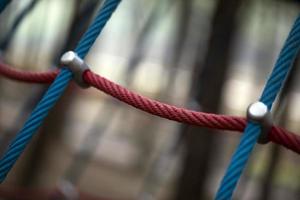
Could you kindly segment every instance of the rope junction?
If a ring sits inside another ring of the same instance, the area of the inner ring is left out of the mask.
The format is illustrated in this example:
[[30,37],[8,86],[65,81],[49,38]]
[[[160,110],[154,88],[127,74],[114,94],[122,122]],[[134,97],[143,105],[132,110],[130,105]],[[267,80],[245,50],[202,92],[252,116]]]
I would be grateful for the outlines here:
[[[86,70],[83,74],[83,79],[87,84],[136,108],[157,116],[179,122],[203,127],[223,130],[236,131],[242,132],[246,126],[246,119],[242,117],[223,115],[212,114],[210,113],[198,112],[170,105],[145,97],[129,90],[101,76],[96,74],[90,70]],[[55,77],[59,74],[59,70],[55,70],[47,72],[27,72],[15,69],[8,65],[0,62],[0,74],[8,78],[29,83],[33,83],[48,84],[54,81]],[[268,139],[273,142],[281,145],[299,154],[300,154],[300,136],[277,126],[273,126],[268,136]]]
[[[266,83],[263,91],[259,101],[266,106],[267,110],[270,111],[273,103],[283,84],[289,72],[298,53],[300,46],[300,16],[298,16],[279,55],[272,72],[269,78]],[[232,157],[231,161],[221,182],[221,184],[217,192],[216,199],[219,200],[224,200],[231,199],[235,188],[244,168],[257,141],[264,127],[260,124],[252,121],[248,121],[247,125],[241,138],[241,141]]]
[[[51,85],[46,93],[33,111],[21,130],[10,144],[7,150],[3,156],[0,161],[0,180],[2,183],[10,170],[13,166],[37,130],[41,125],[44,119],[48,114],[49,111],[55,104],[66,88],[68,84],[72,78],[72,73],[69,69],[63,68],[58,74],[54,81]],[[113,12],[115,11],[121,0],[106,0],[104,3],[95,19],[86,32],[82,37],[77,46],[75,50],[79,57],[83,59],[87,54],[89,50],[101,32],[106,23],[110,18]]]
[[[194,111],[170,105],[153,100],[135,93],[101,76],[94,73],[90,70],[86,69],[79,78],[87,85],[98,89],[136,108],[157,116],[184,123],[210,128],[235,131],[244,131],[239,145],[226,172],[216,196],[216,200],[224,200],[231,199],[234,190],[238,181],[263,127],[259,124],[241,117],[214,114]],[[28,143],[42,123],[49,111],[54,105],[59,98],[74,75],[72,71],[64,67],[60,70],[38,73],[40,72],[25,72],[14,69],[4,63],[0,63],[0,74],[12,79],[32,83],[52,83],[45,95],[34,110],[27,121],[16,137],[11,143],[3,157],[0,161],[0,182],[4,180],[7,174],[23,151]],[[296,21],[287,39],[259,101],[270,111],[273,103],[277,95],[280,90],[298,52],[300,47],[300,15]],[[104,26],[122,0],[106,0],[103,5],[94,21],[77,45],[75,52],[80,59],[84,59],[97,37],[101,32]],[[300,154],[300,136],[276,126],[272,126],[269,132],[266,136],[267,141],[272,141]],[[0,12],[1,12],[10,1],[0,1]]]

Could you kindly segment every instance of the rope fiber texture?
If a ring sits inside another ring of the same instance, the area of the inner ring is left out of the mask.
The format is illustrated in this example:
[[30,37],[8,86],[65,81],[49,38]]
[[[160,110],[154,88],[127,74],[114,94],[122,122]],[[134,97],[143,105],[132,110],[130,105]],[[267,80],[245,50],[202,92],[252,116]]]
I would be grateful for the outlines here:
[[[175,121],[203,127],[225,130],[237,131],[242,132],[246,125],[246,119],[241,117],[214,114],[208,113],[198,112],[170,105],[153,100],[135,93],[89,70],[83,74],[83,78],[86,83],[116,98],[121,101],[146,112],[164,118]],[[34,72],[26,72],[20,71],[0,62],[0,74],[14,80],[24,81],[30,83],[51,83],[55,78],[59,71],[41,72],[42,73]],[[273,126],[269,135],[269,140],[277,144],[279,144],[299,154],[300,154],[300,136],[285,130],[279,127]]]
[[[41,125],[44,119],[47,115],[50,109],[54,106],[56,102],[62,94],[65,89],[72,78],[72,72],[66,68],[62,68],[51,86],[33,111],[21,130],[10,144],[8,148],[3,157],[0,161],[0,181],[2,182],[5,178],[12,167],[27,145],[34,134]],[[104,26],[110,17],[121,1],[122,0],[106,0],[103,5],[95,19],[81,39],[76,47],[75,52],[82,58],[84,58],[95,41],[97,37],[101,32]]]
[[58,74],[60,70],[55,70],[48,72],[25,72],[17,70],[6,64],[2,62],[0,62],[0,74],[2,74],[4,76],[13,80],[16,80],[29,83],[36,83],[47,84],[52,83]]
[[[241,117],[232,116],[224,115],[219,115],[210,113],[198,112],[174,106],[159,102],[140,95],[130,91],[129,90],[98,75],[88,70],[84,74],[84,79],[87,83],[104,92],[132,106],[151,114],[175,121],[204,127],[217,129],[224,130],[239,131],[243,131],[246,125],[246,119]],[[287,131],[279,127],[273,126],[268,136],[270,140],[275,143],[280,144],[293,151],[300,154],[300,136],[293,133]]]
[[[267,105],[268,109],[271,110],[273,103],[285,80],[287,75],[290,70],[297,55],[300,47],[300,16],[298,16],[279,55],[273,70],[266,84],[261,96],[260,101]],[[239,144],[234,154],[222,180],[215,199],[218,200],[227,200],[231,199],[235,188],[245,166],[255,145],[260,133],[261,127],[259,124],[248,122],[246,128]]]
[[[217,194],[216,199],[230,199],[239,178],[259,135],[260,129],[259,125],[251,123],[246,124],[246,119],[241,117],[230,116],[199,112],[194,111],[162,103],[137,94],[88,70],[83,75],[83,79],[90,85],[128,104],[151,114],[159,116],[167,119],[204,127],[226,130],[243,131],[245,128],[245,134],[242,135],[241,142],[227,170]],[[7,174],[22,152],[27,144],[59,97],[73,76],[70,71],[65,69],[39,73],[35,72],[24,72],[14,69],[3,63],[0,63],[0,74],[12,79],[32,83],[53,83],[45,95],[34,110],[22,129],[10,145],[7,152],[0,161],[0,180],[3,181]],[[300,21],[298,17],[280,55],[270,78],[267,83],[260,100],[264,103],[271,109],[273,103],[298,51],[300,43]],[[80,41],[76,51],[81,58],[84,58],[114,10],[115,10],[120,1],[114,0],[111,1],[107,0],[104,4],[94,22]],[[268,136],[269,140],[275,143],[282,145],[300,155],[300,136],[285,130],[279,127],[273,126]]]

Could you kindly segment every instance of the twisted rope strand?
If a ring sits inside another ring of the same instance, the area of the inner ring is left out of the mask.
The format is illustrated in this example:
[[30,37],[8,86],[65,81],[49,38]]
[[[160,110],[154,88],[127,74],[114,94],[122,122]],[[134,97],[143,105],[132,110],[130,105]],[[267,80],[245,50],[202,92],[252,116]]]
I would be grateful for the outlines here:
[[[157,116],[178,122],[210,128],[218,129],[222,130],[243,131],[246,126],[246,119],[241,117],[232,116],[226,115],[219,115],[210,113],[198,112],[170,105],[153,100],[130,91],[123,87],[101,76],[96,74],[91,71],[87,70],[84,74],[83,78],[87,83],[103,92],[116,98],[121,101],[126,103],[136,108]],[[269,140],[273,142],[281,145],[299,154],[300,154],[300,136],[293,133],[287,131],[279,127],[273,126],[269,134]]]
[[[57,100],[66,87],[68,82],[71,80],[71,75],[72,75],[70,71],[66,69],[63,69],[50,87],[45,95],[33,111],[29,118],[26,122],[23,128],[18,133],[16,138],[12,141],[3,157],[0,161],[0,181],[2,182],[5,178],[7,174],[25,148],[30,139],[34,136],[33,135],[41,125],[43,120],[47,115],[50,109]],[[51,98],[47,97],[51,94]]]
[[[300,16],[298,16],[279,55],[278,59],[270,76],[266,83],[265,87],[260,98],[260,101],[267,105],[268,109],[271,110],[274,101],[295,59],[300,47]],[[237,148],[231,159],[230,163],[222,180],[215,199],[220,200],[227,200],[231,199],[235,188],[245,166],[260,134],[261,129],[260,125],[249,122],[248,123],[241,139],[240,143]],[[269,136],[269,138],[278,141],[276,137],[282,134],[279,129],[276,135]],[[287,140],[294,145],[299,142],[290,141],[291,137],[286,137],[285,140]]]
[[111,16],[113,12],[117,7],[121,1],[122,0],[106,0],[104,3],[103,7],[100,12],[100,13],[95,19],[93,23],[89,29],[83,36],[81,40],[79,41],[78,45],[75,50],[75,51],[78,55],[80,57],[83,59],[87,54],[89,50],[92,46],[93,44],[96,40],[98,35],[100,34],[108,20]]
[[[63,68],[58,74],[58,75],[46,93],[33,111],[23,127],[9,146],[3,157],[1,158],[0,163],[0,183],[4,180],[10,170],[27,145],[34,134],[41,125],[44,119],[47,115],[50,109],[54,106],[56,102],[62,94],[70,81],[72,77],[72,72],[65,68]],[[77,46],[76,51],[81,58],[84,58],[99,34],[100,34],[104,26],[120,2],[120,0],[107,0],[102,7],[93,23],[91,24],[86,33],[85,33]],[[46,81],[46,77],[42,77],[39,73],[39,76],[42,81]],[[6,73],[12,74],[12,70],[6,70]],[[52,72],[51,76],[56,75],[54,74],[58,72]],[[28,77],[30,78],[32,74]]]
[[[261,131],[260,125],[248,122],[247,126],[244,118],[229,116],[197,112],[173,106],[149,99],[134,93],[88,70],[82,75],[85,81],[96,88],[126,103],[146,112],[175,121],[212,128],[230,130],[241,130],[245,129],[240,142],[222,181],[216,196],[217,200],[223,200],[231,199],[233,192]],[[7,174],[23,151],[28,143],[42,123],[44,118],[48,115],[49,110],[52,108],[67,86],[72,77],[72,72],[65,68],[60,71],[54,71],[47,73],[25,73],[10,69],[5,65],[1,63],[0,72],[8,77],[29,82],[49,83],[55,79],[43,98],[38,104],[16,137],[9,146],[7,151],[0,161],[0,182],[4,180]],[[260,99],[271,110],[274,101],[286,77],[299,50],[300,42],[300,17],[298,17],[281,52],[269,79],[266,84]],[[107,0],[94,21],[79,43],[75,50],[80,57],[84,58],[100,33],[108,20],[120,2],[120,0]],[[294,134],[288,132],[278,127],[272,127],[269,137],[271,141],[284,146],[300,154],[300,137]],[[0,1],[0,12],[1,12],[10,1]]]
[[[157,116],[178,122],[210,128],[225,130],[229,130],[242,132],[246,126],[246,122],[245,118],[233,116],[221,115],[199,112],[194,111],[162,103],[137,94],[99,75],[95,74],[91,71],[86,71],[83,76],[84,80],[89,84],[102,91],[136,108]],[[38,73],[36,72],[25,72],[14,69],[0,62],[0,74],[11,79],[23,81],[31,83],[51,83],[57,75],[59,71],[58,70],[47,72]],[[269,136],[269,140],[277,144],[279,144],[295,152],[300,154],[300,136],[275,126],[271,130]],[[110,88],[116,88],[113,90]]]
[[2,62],[0,62],[0,74],[10,79],[19,81],[23,82],[32,83],[49,84],[52,83],[58,74],[59,72],[59,70],[55,70],[47,72],[27,72],[15,69],[12,67]]

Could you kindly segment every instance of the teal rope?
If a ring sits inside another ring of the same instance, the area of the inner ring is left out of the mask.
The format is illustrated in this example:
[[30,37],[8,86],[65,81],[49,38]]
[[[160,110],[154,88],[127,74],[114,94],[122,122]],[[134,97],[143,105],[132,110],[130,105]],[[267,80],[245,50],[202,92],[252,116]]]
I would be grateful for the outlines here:
[[[300,15],[296,20],[280,54],[273,70],[266,84],[260,99],[260,101],[267,105],[268,109],[271,111],[272,105],[286,78],[288,74],[299,51],[300,45]],[[243,135],[242,136],[241,141],[236,150],[226,171],[225,175],[222,180],[215,199],[218,200],[227,200],[231,199],[235,188],[245,166],[260,134],[261,129],[260,125],[254,123],[248,122]]]
[[[9,146],[3,157],[0,161],[0,180],[2,183],[8,173],[31,139],[36,131],[41,125],[44,119],[48,114],[49,110],[53,107],[67,86],[70,81],[72,77],[72,73],[67,68],[63,68],[57,77],[44,96],[33,111],[23,127]],[[121,1],[122,0],[106,0],[94,21],[90,26],[87,31],[83,36],[75,50],[78,55],[82,58],[84,58],[95,41],[97,37],[101,32],[104,26],[111,16]]]

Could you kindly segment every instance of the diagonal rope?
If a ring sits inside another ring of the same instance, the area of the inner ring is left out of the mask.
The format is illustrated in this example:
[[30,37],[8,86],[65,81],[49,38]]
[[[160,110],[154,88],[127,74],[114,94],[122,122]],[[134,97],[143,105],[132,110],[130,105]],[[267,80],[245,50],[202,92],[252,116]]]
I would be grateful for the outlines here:
[[[217,114],[200,112],[178,107],[157,101],[138,94],[123,87],[107,79],[88,70],[83,74],[83,78],[86,83],[125,103],[150,114],[171,120],[192,125],[223,130],[243,131],[246,125],[246,119],[241,117]],[[56,70],[45,72],[25,72],[14,68],[0,62],[0,74],[13,80],[23,81],[29,83],[39,83],[44,84],[53,82],[60,70]],[[276,126],[273,126],[269,134],[269,140],[286,148],[300,154],[300,136]]]
[[[27,145],[34,134],[41,125],[44,119],[47,115],[50,109],[51,109],[62,94],[65,89],[72,78],[72,74],[70,70],[63,68],[58,75],[53,83],[50,87],[42,99],[38,104],[28,119],[25,123],[24,126],[17,135],[15,139],[12,141],[3,157],[0,161],[0,181],[2,182],[5,178],[12,167]],[[104,3],[97,16],[79,42],[77,47],[75,50],[78,55],[82,58],[84,58],[95,41],[97,37],[101,32],[104,26],[109,19],[112,14],[117,7],[121,0],[106,0]]]
[[[120,100],[146,112],[172,120],[197,125],[213,128],[242,131],[246,123],[244,118],[211,114],[192,111],[162,103],[147,98],[134,93],[90,71],[86,71],[84,75],[84,80],[91,85],[111,95]],[[49,101],[44,97],[33,112],[30,119],[26,122],[24,127],[16,138],[12,143],[7,153],[0,162],[0,172],[10,169],[18,157],[24,149],[27,143],[38,128],[49,110],[58,98],[71,78],[71,72],[65,69],[61,70],[58,76],[58,71],[54,71],[45,73],[26,73],[4,67],[0,63],[0,72],[8,77],[29,82],[34,82],[49,83],[57,76],[57,78],[50,88],[46,95]],[[299,30],[300,32],[299,17],[296,21],[276,64],[270,78],[267,83],[260,100],[266,104],[270,109],[296,55],[300,43]],[[237,151],[232,158],[232,162],[227,171],[217,195],[216,199],[230,199],[239,178],[257,139],[261,127],[250,122],[246,128],[240,144]],[[89,29],[90,33],[86,33],[78,45],[82,48],[76,48],[77,53],[83,58],[88,51],[105,24],[105,19],[111,15],[109,9],[115,9],[119,1],[111,1],[110,5],[108,1],[104,3],[102,19],[98,16],[95,21],[96,24],[92,30]],[[272,127],[269,137],[271,141],[284,146],[300,154],[300,137],[277,127]],[[7,171],[3,179],[5,178]]]
[[[300,47],[300,16],[298,16],[286,41],[283,48],[280,53],[274,68],[266,84],[261,96],[260,101],[267,105],[268,109],[271,110],[274,101],[283,84],[286,77],[296,57]],[[237,148],[226,171],[225,175],[222,180],[215,199],[218,200],[226,200],[231,199],[235,188],[244,168],[245,168],[247,162],[258,138],[260,133],[261,128],[260,125],[254,123],[248,122],[240,143]]]

